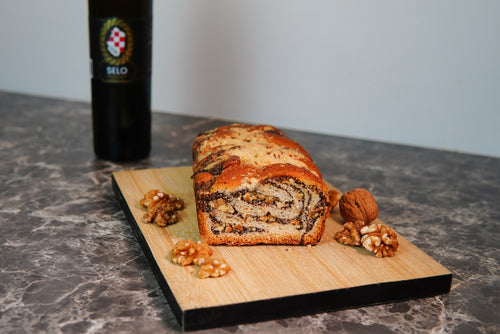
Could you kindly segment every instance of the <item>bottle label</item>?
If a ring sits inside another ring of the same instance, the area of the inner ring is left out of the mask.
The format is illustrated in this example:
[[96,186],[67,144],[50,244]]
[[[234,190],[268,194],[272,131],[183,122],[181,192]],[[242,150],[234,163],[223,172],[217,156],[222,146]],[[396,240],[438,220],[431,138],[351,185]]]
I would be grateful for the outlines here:
[[91,17],[89,22],[90,34],[91,77],[98,80],[109,83],[123,83],[130,82],[136,79],[146,79],[150,78],[151,70],[151,26],[146,19],[127,19],[115,17],[107,18],[95,18]]

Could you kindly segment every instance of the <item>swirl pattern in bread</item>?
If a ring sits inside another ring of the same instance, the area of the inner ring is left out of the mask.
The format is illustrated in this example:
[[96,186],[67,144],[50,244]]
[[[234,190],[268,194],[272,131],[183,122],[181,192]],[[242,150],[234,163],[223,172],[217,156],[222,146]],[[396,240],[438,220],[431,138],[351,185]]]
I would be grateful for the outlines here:
[[233,124],[208,131],[199,135],[193,143],[193,176],[198,222],[202,239],[212,245],[222,244],[235,245],[273,244],[316,244],[320,240],[325,228],[325,221],[329,213],[329,205],[328,190],[317,167],[306,150],[275,127],[264,125]]

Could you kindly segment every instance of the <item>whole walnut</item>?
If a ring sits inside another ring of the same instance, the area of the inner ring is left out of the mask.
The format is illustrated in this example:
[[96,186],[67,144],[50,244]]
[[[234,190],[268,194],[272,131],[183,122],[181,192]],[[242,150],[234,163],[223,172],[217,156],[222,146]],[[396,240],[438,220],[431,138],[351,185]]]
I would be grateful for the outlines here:
[[343,194],[339,202],[340,213],[345,222],[363,221],[367,224],[369,224],[377,218],[378,214],[378,206],[373,196],[368,190],[361,188],[355,188]]

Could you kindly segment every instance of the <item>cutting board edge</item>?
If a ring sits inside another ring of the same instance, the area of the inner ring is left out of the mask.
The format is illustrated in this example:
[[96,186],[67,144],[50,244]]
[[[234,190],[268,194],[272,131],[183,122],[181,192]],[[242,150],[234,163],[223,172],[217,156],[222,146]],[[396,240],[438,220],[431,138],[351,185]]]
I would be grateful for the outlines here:
[[[183,330],[188,331],[205,329],[249,323],[287,318],[341,310],[418,299],[446,294],[451,290],[452,274],[447,274],[408,280],[338,289],[300,295],[296,295],[242,303],[222,305],[214,307],[191,309],[182,311],[181,324]],[[387,292],[381,296],[381,291]]]
[[166,279],[162,273],[145,237],[140,229],[122,193],[113,173],[111,177],[112,188],[132,230],[146,258],[161,289],[179,324],[183,324],[183,312],[172,291]]

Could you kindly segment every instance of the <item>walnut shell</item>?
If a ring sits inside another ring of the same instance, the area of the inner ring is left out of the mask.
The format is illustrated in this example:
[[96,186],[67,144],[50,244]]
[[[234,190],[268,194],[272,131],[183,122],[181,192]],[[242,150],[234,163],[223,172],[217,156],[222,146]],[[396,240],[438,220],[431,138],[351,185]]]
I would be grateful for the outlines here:
[[339,202],[340,214],[346,222],[364,221],[368,224],[375,220],[378,215],[378,206],[374,198],[370,192],[362,188],[356,188],[343,194]]

